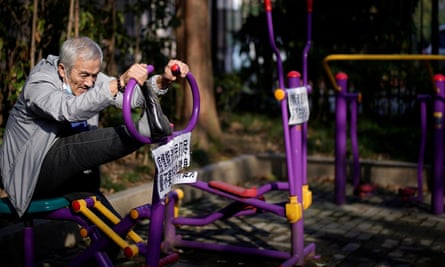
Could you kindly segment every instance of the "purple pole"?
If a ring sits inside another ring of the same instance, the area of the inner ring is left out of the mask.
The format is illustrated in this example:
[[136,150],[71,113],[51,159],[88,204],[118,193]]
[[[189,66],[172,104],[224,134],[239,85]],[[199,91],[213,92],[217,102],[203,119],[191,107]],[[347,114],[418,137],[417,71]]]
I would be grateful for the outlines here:
[[157,170],[155,172],[155,179],[153,185],[154,190],[153,191],[151,210],[151,215],[149,227],[149,238],[147,248],[146,257],[146,261],[147,267],[155,267],[159,266],[160,255],[161,251],[161,247],[163,231],[163,226],[165,206],[163,202],[160,198],[157,190],[158,176]]
[[307,60],[308,54],[311,46],[311,42],[312,36],[311,38],[312,32],[312,0],[307,0],[307,41],[304,49],[303,56],[303,84],[306,85],[308,84],[307,73],[308,73],[307,68]]
[[[293,170],[292,174],[289,178],[289,194],[292,196],[297,196],[299,201],[303,200],[302,199],[301,187],[302,181],[302,133],[302,124],[301,124],[290,127],[290,144],[292,154],[290,157],[292,160]],[[288,74],[288,88],[295,88],[299,86],[301,76],[299,72],[295,71],[290,71]]]
[[444,210],[443,206],[444,204],[443,197],[444,197],[443,190],[444,185],[443,180],[444,156],[444,128],[443,115],[445,106],[444,102],[445,94],[445,76],[441,74],[437,74],[434,76],[434,80],[436,87],[436,95],[433,101],[434,111],[433,115],[434,117],[433,148],[434,157],[433,162],[433,170],[432,193],[432,212],[437,215],[442,215]]
[[282,61],[280,53],[275,43],[273,24],[272,13],[272,5],[271,0],[265,0],[264,4],[266,13],[267,21],[268,28],[269,42],[274,53],[276,57],[277,63],[277,69],[279,84],[279,86],[282,90],[284,87],[284,81],[283,74]]
[[169,250],[173,248],[171,247],[174,247],[176,236],[176,224],[174,223],[175,215],[175,203],[179,202],[180,200],[177,192],[173,190],[174,191],[170,191],[167,197],[169,200],[166,207],[165,219],[164,248],[164,249]]
[[[289,118],[287,101],[286,97],[282,99],[280,104],[281,108],[283,130],[285,149],[287,170],[289,183],[289,187],[292,188],[291,182],[293,183],[294,170],[292,155],[292,149],[291,138],[289,132],[289,127],[288,120]],[[268,30],[269,40],[270,45],[276,57],[277,63],[277,71],[279,87],[280,89],[284,90],[285,85],[284,84],[283,72],[281,56],[279,50],[276,45],[275,42],[273,27],[272,10],[272,5],[271,0],[265,0],[264,5],[266,13]]]
[[354,190],[358,190],[358,189],[360,182],[360,173],[359,156],[359,152],[357,136],[357,127],[358,99],[357,94],[353,94],[352,96],[350,108],[351,108],[350,115],[351,113],[350,124],[350,128],[351,144],[353,156],[354,171],[353,182]]
[[24,224],[24,228],[23,232],[24,236],[23,235],[24,241],[24,247],[25,255],[24,253],[25,261],[25,267],[29,267],[34,266],[34,243],[33,226],[33,222],[31,221],[25,221]]
[[[290,142],[292,154],[291,158],[295,164],[293,168],[293,173],[292,177],[289,177],[289,192],[290,196],[296,196],[299,202],[302,203],[303,199],[302,194],[302,186],[304,170],[303,169],[303,149],[302,145],[303,133],[302,134],[303,124],[299,124],[291,127],[290,132],[291,141]],[[303,217],[301,219],[291,224],[291,247],[293,256],[298,255],[298,264],[304,264],[304,232]],[[299,86],[300,80],[300,74],[296,71],[292,71],[288,73],[288,88],[295,88]]]
[[423,194],[423,177],[424,161],[424,157],[426,145],[427,133],[427,105],[426,101],[430,100],[431,95],[419,95],[418,98],[420,102],[420,111],[421,133],[418,163],[417,170],[418,195],[417,200],[422,203],[424,199]]
[[345,203],[346,180],[346,158],[347,136],[347,100],[345,96],[347,89],[347,84],[348,76],[344,73],[338,73],[336,76],[337,81],[336,102],[336,119],[335,154],[335,201],[337,205],[341,205]]
[[[308,77],[307,62],[308,54],[311,46],[312,34],[312,12],[313,0],[307,0],[307,40],[306,45],[304,49],[303,56],[303,84],[307,87],[308,93],[311,93],[312,88],[308,86],[308,80],[307,75]],[[307,163],[306,165],[307,159],[307,127],[308,127],[307,123],[303,123],[302,142],[302,159],[303,163],[302,168],[302,173],[303,185],[307,184]]]
[[306,121],[302,126],[302,141],[301,139],[302,145],[301,144],[302,150],[302,160],[301,158],[302,164],[302,185],[306,185],[307,183],[307,134],[308,124]]
[[[282,120],[284,139],[286,157],[286,161],[289,184],[293,183],[293,176],[294,172],[293,170],[294,166],[293,166],[291,138],[289,133],[288,116],[288,110],[287,101],[286,97],[281,100],[280,107],[281,105]],[[265,0],[264,5],[266,13],[268,30],[269,40],[270,45],[276,57],[277,63],[277,71],[279,87],[280,89],[284,90],[285,85],[284,83],[282,63],[280,52],[275,43],[272,14],[272,5],[271,0]],[[292,187],[290,184],[290,188]]]

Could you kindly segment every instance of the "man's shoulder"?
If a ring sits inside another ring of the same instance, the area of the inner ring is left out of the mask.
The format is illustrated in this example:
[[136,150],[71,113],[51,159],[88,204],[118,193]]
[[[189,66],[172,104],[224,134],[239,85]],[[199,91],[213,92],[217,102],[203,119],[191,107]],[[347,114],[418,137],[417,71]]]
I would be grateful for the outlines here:
[[41,76],[52,77],[57,78],[57,70],[58,58],[57,56],[49,55],[48,57],[40,60],[32,70],[30,74],[30,76]]
[[35,67],[38,68],[48,68],[54,70],[52,69],[57,69],[58,61],[59,61],[59,57],[58,56],[50,55],[45,58],[41,59]]
[[57,66],[59,59],[59,57],[54,55],[48,55],[46,59],[45,59],[47,63],[50,63],[52,65]]

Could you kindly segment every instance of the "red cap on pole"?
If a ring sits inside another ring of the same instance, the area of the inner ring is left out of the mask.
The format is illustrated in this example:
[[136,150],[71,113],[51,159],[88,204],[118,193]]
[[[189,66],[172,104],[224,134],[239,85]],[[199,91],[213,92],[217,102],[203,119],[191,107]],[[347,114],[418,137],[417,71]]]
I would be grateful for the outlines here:
[[343,72],[339,72],[336,76],[336,79],[339,80],[347,80],[348,78],[347,74]]
[[312,13],[313,0],[307,0],[307,11],[308,13]]
[[266,12],[270,12],[272,9],[272,7],[271,0],[265,0],[264,3],[265,8]]
[[445,76],[441,74],[435,74],[434,77],[434,81],[437,82],[445,81]]

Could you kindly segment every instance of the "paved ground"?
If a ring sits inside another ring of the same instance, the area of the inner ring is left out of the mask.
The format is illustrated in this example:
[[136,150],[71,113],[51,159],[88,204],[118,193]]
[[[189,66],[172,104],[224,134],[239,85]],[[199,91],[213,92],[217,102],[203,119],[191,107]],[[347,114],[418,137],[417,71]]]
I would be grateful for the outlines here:
[[[318,259],[307,261],[306,266],[353,266],[404,267],[445,266],[445,216],[432,215],[429,211],[429,200],[427,195],[425,203],[404,202],[397,194],[379,188],[373,196],[361,199],[349,196],[346,205],[340,206],[333,204],[334,194],[334,185],[332,180],[319,180],[310,183],[313,194],[313,204],[305,213],[305,237],[306,243],[315,243]],[[270,214],[264,214],[256,217],[232,219],[206,227],[200,227],[197,234],[186,229],[182,232],[189,238],[200,239],[212,242],[216,240],[226,242],[237,241],[249,245],[254,244],[283,249],[289,249],[289,235],[288,225],[284,219]],[[241,255],[196,251],[184,249],[180,260],[171,266],[178,267],[199,267],[254,266],[258,267],[267,266],[279,266],[279,261],[260,258],[254,258]],[[224,201],[214,197],[206,197],[205,199],[192,203],[184,207],[183,212],[187,214],[196,214],[217,208]],[[276,192],[266,195],[266,199],[275,201],[288,198],[285,194]],[[352,196],[351,189],[348,187],[348,195]],[[139,231],[144,234],[144,230]]]
[[[345,266],[408,267],[445,266],[445,216],[436,216],[429,213],[428,195],[424,203],[404,202],[397,194],[380,189],[373,196],[363,199],[348,197],[346,205],[340,206],[333,204],[334,185],[332,180],[319,179],[311,182],[311,189],[313,193],[313,204],[305,213],[305,243],[315,243],[318,259],[309,260],[305,266]],[[227,242],[236,241],[249,245],[254,244],[282,249],[289,249],[289,235],[288,225],[284,219],[270,214],[263,214],[257,217],[232,219],[205,227],[199,227],[198,232],[182,229],[187,238]],[[170,266],[175,267],[208,267],[253,266],[258,267],[279,266],[280,261],[248,256],[183,249],[179,261]],[[224,200],[208,196],[203,199],[184,206],[181,212],[185,214],[197,214],[216,209]],[[287,198],[286,194],[275,192],[266,195],[266,199],[276,201]],[[137,258],[131,261],[120,262],[116,266],[141,266],[141,259]],[[146,236],[146,226],[140,225],[136,231]],[[348,187],[347,194],[351,196],[351,189]]]

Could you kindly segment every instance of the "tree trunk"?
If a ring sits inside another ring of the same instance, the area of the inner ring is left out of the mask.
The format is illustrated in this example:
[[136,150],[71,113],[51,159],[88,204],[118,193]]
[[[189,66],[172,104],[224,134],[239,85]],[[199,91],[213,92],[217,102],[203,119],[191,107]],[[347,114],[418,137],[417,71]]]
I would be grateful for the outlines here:
[[32,26],[30,52],[30,69],[32,69],[34,67],[35,63],[36,43],[37,31],[37,26],[38,4],[38,0],[34,0],[33,3],[33,9]]
[[80,5],[79,0],[75,0],[74,7],[74,36],[77,37],[79,36],[79,29],[80,11]]
[[[197,129],[193,133],[196,137],[194,141],[200,149],[208,149],[211,141],[216,141],[220,140],[221,134],[221,129],[216,108],[214,93],[213,89],[214,85],[212,68],[210,31],[209,4],[209,0],[194,0],[192,1],[179,1],[177,6],[178,16],[182,21],[181,27],[177,29],[178,57],[186,62],[190,66],[191,72],[195,77],[200,89],[201,110]],[[192,108],[192,97],[189,90],[185,90],[184,101],[181,117],[187,120],[191,114]]]
[[67,33],[67,39],[71,38],[73,25],[74,17],[74,8],[75,0],[70,0],[70,5],[68,18]]
[[70,0],[70,5],[68,18],[67,35],[67,39],[71,38],[72,37],[78,37],[79,35],[79,29],[80,9],[80,5],[79,0]]
[[116,1],[114,0],[107,0],[104,4],[104,9],[108,11],[112,15],[103,22],[112,25],[110,30],[111,34],[109,39],[105,39],[101,41],[106,44],[104,48],[104,59],[106,64],[105,73],[112,75],[121,75],[118,72],[118,67],[115,59],[116,43],[117,19]]

